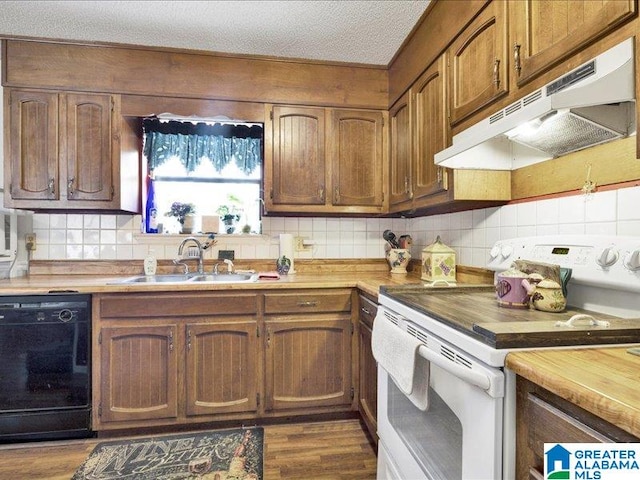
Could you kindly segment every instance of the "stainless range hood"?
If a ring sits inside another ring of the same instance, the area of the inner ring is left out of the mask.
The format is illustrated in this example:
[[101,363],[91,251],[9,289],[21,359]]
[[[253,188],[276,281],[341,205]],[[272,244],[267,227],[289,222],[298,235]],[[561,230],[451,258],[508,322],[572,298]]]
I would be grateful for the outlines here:
[[633,42],[630,38],[574,70],[528,95],[453,137],[452,146],[435,154],[435,163],[441,166],[459,169],[511,170],[556,157],[630,135],[635,133],[634,55]]

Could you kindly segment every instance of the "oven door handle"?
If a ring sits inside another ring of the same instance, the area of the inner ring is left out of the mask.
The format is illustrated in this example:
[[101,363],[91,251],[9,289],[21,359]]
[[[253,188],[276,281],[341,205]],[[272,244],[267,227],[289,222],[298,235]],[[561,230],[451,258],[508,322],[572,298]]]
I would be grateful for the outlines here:
[[489,390],[491,385],[491,381],[489,377],[481,373],[471,370],[466,367],[457,364],[424,346],[421,346],[417,349],[420,356],[466,382],[485,390]]

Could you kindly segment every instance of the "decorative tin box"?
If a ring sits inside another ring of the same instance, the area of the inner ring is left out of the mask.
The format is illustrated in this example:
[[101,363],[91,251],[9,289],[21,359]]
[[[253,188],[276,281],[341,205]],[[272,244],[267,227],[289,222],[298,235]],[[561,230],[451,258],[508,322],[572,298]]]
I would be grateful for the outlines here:
[[440,236],[437,236],[435,242],[429,245],[422,250],[422,274],[421,279],[430,282],[444,281],[450,283],[456,283],[456,264],[455,251],[441,242]]

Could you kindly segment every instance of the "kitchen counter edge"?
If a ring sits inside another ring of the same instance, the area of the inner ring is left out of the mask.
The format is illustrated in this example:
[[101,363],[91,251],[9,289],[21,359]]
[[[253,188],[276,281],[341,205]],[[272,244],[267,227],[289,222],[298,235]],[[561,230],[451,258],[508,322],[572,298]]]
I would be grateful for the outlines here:
[[628,354],[629,345],[605,347],[554,349],[543,349],[508,353],[504,364],[510,370],[556,395],[561,397],[608,422],[640,438],[640,378],[637,373],[640,369],[640,356]]

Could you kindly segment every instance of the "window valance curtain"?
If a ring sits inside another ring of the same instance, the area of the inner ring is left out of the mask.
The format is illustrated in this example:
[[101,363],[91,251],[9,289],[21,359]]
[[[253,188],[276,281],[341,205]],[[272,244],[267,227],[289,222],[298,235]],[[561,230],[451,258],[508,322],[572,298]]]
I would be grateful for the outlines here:
[[171,121],[163,121],[153,118],[147,118],[143,120],[144,140],[144,153],[147,159],[151,170],[161,165],[173,156],[177,156],[188,172],[194,171],[204,158],[209,159],[218,173],[232,161],[248,176],[262,162],[262,144],[263,130],[261,126],[252,125],[212,124]]

